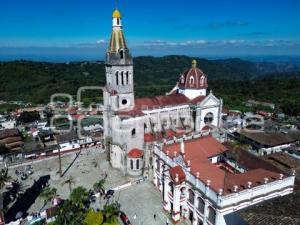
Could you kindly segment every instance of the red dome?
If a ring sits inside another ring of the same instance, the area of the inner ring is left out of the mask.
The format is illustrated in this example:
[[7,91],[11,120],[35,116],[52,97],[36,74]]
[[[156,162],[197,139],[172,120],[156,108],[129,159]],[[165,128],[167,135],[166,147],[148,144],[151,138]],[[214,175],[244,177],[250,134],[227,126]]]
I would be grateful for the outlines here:
[[133,149],[129,151],[128,156],[130,158],[142,158],[143,156],[143,151],[139,149]]
[[196,67],[196,61],[193,61],[193,65],[190,69],[185,71],[180,77],[178,86],[182,89],[200,89],[207,88],[207,76],[203,71]]

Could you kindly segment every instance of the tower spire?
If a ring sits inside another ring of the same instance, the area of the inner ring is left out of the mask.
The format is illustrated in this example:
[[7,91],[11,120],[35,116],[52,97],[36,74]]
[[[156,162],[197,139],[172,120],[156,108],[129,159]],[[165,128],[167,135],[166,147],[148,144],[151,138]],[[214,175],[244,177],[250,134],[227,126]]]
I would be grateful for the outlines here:
[[113,12],[112,17],[112,32],[109,49],[108,48],[108,52],[113,53],[117,53],[123,50],[123,51],[127,49],[127,47],[123,31],[122,22],[122,16],[119,10],[117,9],[116,8]]

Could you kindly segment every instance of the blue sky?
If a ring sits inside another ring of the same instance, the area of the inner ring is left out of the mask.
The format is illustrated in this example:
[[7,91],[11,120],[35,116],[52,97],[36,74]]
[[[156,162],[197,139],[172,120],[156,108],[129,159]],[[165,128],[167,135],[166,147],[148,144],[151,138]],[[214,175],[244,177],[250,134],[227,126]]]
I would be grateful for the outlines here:
[[[155,55],[182,54],[207,57],[266,55],[300,55],[300,0],[184,0],[119,0],[117,5],[123,16],[123,23],[128,44],[134,55]],[[70,58],[95,59],[103,57],[111,31],[111,14],[116,4],[114,0],[0,0],[0,58],[33,58],[38,59],[49,58],[66,59]]]

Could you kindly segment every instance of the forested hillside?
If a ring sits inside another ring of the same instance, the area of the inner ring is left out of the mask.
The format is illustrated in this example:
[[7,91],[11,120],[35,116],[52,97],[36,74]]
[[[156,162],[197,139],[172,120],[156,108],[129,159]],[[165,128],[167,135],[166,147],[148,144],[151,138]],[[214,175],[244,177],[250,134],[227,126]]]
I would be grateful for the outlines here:
[[[296,114],[300,112],[300,94],[299,90],[300,82],[300,74],[297,67],[282,63],[278,64],[274,63],[256,63],[245,61],[239,59],[215,60],[197,59],[199,67],[208,75],[209,87],[220,97],[224,98],[225,105],[238,108],[242,107],[242,102],[250,98],[254,98],[262,100],[267,100],[279,104],[284,111],[290,114]],[[0,100],[23,100],[35,103],[47,103],[52,93],[68,93],[75,95],[78,88],[84,86],[105,85],[105,70],[103,62],[50,63],[40,62],[18,61],[0,63]],[[163,94],[173,88],[182,72],[190,67],[192,58],[184,56],[167,56],[162,58],[148,57],[139,57],[134,59],[135,86],[136,96],[145,96]],[[97,100],[101,100],[97,92]],[[88,95],[85,97],[89,98],[93,95]]]

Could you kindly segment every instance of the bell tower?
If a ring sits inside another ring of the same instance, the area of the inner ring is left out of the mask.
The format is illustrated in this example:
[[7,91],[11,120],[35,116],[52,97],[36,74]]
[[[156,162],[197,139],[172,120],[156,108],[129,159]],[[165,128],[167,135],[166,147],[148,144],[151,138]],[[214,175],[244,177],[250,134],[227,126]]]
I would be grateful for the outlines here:
[[133,60],[129,50],[127,47],[123,31],[122,22],[122,17],[120,11],[116,9],[113,13],[112,18],[112,33],[110,41],[109,47],[106,54],[106,87],[107,91],[110,96],[114,96],[111,100],[111,109],[114,111],[130,110],[134,107],[133,64]]

